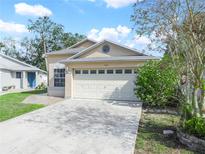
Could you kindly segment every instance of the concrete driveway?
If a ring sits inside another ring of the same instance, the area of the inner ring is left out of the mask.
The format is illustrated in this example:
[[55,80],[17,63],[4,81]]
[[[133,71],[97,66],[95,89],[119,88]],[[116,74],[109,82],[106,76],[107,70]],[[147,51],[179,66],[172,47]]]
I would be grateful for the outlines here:
[[29,104],[36,104],[51,105],[57,103],[64,100],[64,98],[58,97],[48,96],[47,93],[43,93],[45,94],[41,94],[31,95],[24,99],[22,103]]
[[134,152],[134,148],[139,119],[140,119],[141,107],[140,103],[119,102],[90,100],[65,100],[65,101],[49,106],[13,119],[0,123],[0,153],[5,154],[131,154]]

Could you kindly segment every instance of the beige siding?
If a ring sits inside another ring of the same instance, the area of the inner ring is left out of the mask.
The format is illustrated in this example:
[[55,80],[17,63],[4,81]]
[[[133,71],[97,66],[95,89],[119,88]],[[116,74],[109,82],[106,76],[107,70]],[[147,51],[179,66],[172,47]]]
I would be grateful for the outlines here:
[[[101,45],[82,55],[81,54],[80,58],[85,58],[85,57],[89,58],[98,57],[109,57],[124,56],[137,56],[138,54],[133,52],[133,51],[128,50],[130,49],[126,49],[116,45],[108,43],[105,43]],[[106,53],[103,53],[102,50],[103,45],[104,45],[107,44],[110,46],[110,52]]]
[[71,68],[67,68],[69,67],[65,68],[68,70],[65,77],[65,90],[64,94],[65,98],[72,98],[73,92],[73,69]]
[[51,55],[47,57],[48,64],[49,68],[48,66],[49,72],[49,80],[48,78],[49,82],[48,80],[49,84],[49,87],[54,87],[54,77],[53,79],[54,75],[54,68],[64,68],[64,65],[59,63],[59,61],[70,57],[71,56],[73,55]]
[[48,74],[49,75],[48,80],[49,84],[48,91],[48,95],[56,96],[60,96],[64,97],[64,87],[54,87],[54,69],[57,68],[64,68],[65,66],[63,64],[59,63],[59,61],[70,57],[71,55],[65,54],[67,55],[50,55],[47,57],[48,63],[49,68],[48,66],[49,71]]

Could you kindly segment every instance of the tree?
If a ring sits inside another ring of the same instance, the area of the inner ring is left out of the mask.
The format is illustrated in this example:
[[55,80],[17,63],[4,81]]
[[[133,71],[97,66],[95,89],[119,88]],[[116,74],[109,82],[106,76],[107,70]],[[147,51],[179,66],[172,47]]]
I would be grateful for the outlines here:
[[74,34],[69,32],[70,33],[64,33],[62,37],[63,46],[65,46],[62,48],[66,48],[71,46],[85,38],[85,36],[77,33]]
[[[137,3],[133,6],[134,10],[132,17],[131,17],[136,26],[135,27],[136,32],[141,35],[146,35],[152,38],[152,40],[160,50],[165,51],[171,56],[174,67],[179,68],[178,71],[179,76],[186,75],[186,81],[183,85],[179,84],[182,91],[186,97],[184,104],[186,106],[190,105],[192,109],[191,114],[198,117],[202,116],[203,112],[203,106],[205,105],[204,82],[203,76],[205,72],[205,35],[203,35],[205,30],[205,2],[201,0],[171,0],[167,1],[161,0],[157,0],[153,1],[145,1],[141,3]],[[184,66],[181,69],[180,66]]]
[[48,17],[39,17],[36,21],[29,20],[28,30],[34,33],[35,37],[29,41],[28,39],[23,42],[22,44],[24,48],[27,52],[28,53],[35,57],[36,58],[31,60],[34,62],[31,62],[32,64],[48,71],[46,59],[45,58],[45,62],[42,62],[42,56],[48,52],[59,50],[63,48],[66,48],[76,43],[86,37],[77,33],[73,34],[64,32],[64,27],[61,25],[54,22]]
[[45,61],[43,57],[43,48],[42,41],[40,39],[36,38],[34,39],[24,38],[21,42],[21,49],[20,51],[22,56],[20,58],[21,60],[26,62],[27,63],[37,67],[41,69],[46,70],[46,68]]
[[18,42],[11,38],[6,38],[1,42],[0,43],[0,52],[1,52],[12,57],[20,60],[37,67],[44,70],[47,70],[46,66],[47,66],[46,62],[43,57],[44,54],[48,52],[59,50],[65,48],[66,48],[76,43],[85,38],[85,36],[77,33],[74,34],[69,32],[65,32],[62,25],[58,24],[54,22],[48,17],[39,17],[36,21],[29,20],[29,24],[28,27],[29,31],[35,34],[34,37],[28,38],[24,38],[20,41],[18,41]]
[[18,58],[20,54],[18,53],[17,48],[17,42],[11,38],[6,38],[1,42],[0,43],[0,52],[8,56],[10,56],[14,58]]
[[[28,25],[28,29],[30,32],[34,32],[36,35],[36,39],[40,41],[39,44],[40,45],[43,47],[43,53],[45,54],[53,50],[57,50],[61,48],[61,44],[57,41],[62,40],[60,39],[63,33],[63,26],[55,23],[56,22],[50,21],[52,20],[48,17],[47,16],[43,17],[40,17],[36,20],[35,21],[29,20],[30,24]],[[45,60],[46,65],[46,69],[48,72],[48,68],[46,58]]]
[[6,46],[2,43],[4,42],[0,42],[0,50],[4,47]]

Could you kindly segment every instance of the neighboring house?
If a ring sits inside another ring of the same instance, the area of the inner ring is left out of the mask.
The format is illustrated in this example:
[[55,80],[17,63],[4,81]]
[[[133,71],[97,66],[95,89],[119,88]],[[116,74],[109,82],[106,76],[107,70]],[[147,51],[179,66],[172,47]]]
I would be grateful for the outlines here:
[[100,42],[96,42],[90,39],[86,39],[66,49],[51,52],[46,54],[49,66],[49,81],[48,94],[52,96],[61,96],[67,98],[81,98],[102,99],[125,100],[136,100],[134,92],[136,76],[135,69],[146,62],[145,61],[159,59],[152,56],[148,56],[135,50],[125,46],[106,40]]
[[42,83],[47,84],[47,72],[44,71],[38,68],[20,61],[5,55],[0,53],[0,91],[9,87],[11,87],[15,89],[21,89],[34,88],[40,84]]

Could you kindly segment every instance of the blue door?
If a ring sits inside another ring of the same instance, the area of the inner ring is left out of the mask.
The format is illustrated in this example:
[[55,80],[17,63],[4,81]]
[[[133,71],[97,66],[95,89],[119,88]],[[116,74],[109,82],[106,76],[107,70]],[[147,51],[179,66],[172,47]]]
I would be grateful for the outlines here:
[[28,72],[28,81],[29,87],[34,88],[36,87],[36,73],[34,72]]

